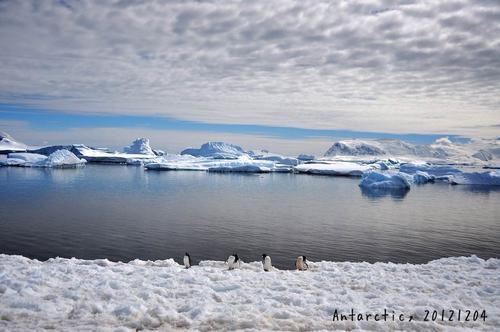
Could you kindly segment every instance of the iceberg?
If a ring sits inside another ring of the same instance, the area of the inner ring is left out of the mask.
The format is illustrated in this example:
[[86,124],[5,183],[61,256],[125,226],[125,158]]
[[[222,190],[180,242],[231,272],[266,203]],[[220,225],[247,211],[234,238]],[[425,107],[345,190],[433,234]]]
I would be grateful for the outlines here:
[[435,180],[435,176],[434,176],[422,171],[417,171],[413,176],[413,183],[418,184],[423,184],[436,181]]
[[311,161],[315,159],[315,156],[313,155],[303,154],[299,154],[297,157],[298,160],[303,161]]
[[321,175],[346,176],[362,176],[364,173],[373,169],[371,166],[350,162],[328,162],[309,162],[299,165],[294,168],[297,172],[302,173]]
[[449,179],[449,183],[457,185],[479,185],[500,186],[500,171],[490,171],[488,172],[469,172],[471,173],[464,172],[457,174],[452,175]]
[[0,154],[5,154],[13,152],[19,152],[26,151],[28,147],[23,143],[18,142],[8,134],[4,132],[0,131]]
[[[54,258],[43,262],[24,257],[0,254],[0,331],[36,331],[51,328],[64,331],[119,330],[284,330],[293,331],[316,330],[385,330],[444,330],[470,328],[476,331],[495,331],[500,324],[500,308],[498,304],[498,286],[500,271],[500,259],[492,258],[484,260],[475,256],[442,258],[423,264],[408,264],[352,262],[310,262],[310,270],[305,272],[274,269],[268,273],[263,271],[261,262],[242,263],[240,268],[229,272],[223,261],[203,261],[189,269],[171,259],[151,261],[136,260],[126,263],[110,261],[106,259],[92,260]],[[424,322],[425,310],[443,309],[486,310],[487,319],[467,322],[439,320]],[[385,307],[389,313],[404,314],[406,321],[385,321],[363,320],[333,321],[334,314],[350,314],[352,309],[357,313],[383,313]],[[413,316],[413,321],[408,321],[409,314]]]
[[198,149],[194,148],[188,148],[182,151],[180,155],[191,155],[197,157],[208,157],[216,159],[236,159],[242,156],[247,155],[245,151],[240,147],[235,145],[222,142],[207,142]]
[[463,172],[459,169],[451,166],[445,165],[439,165],[424,163],[405,163],[400,165],[400,171],[409,174],[416,174],[419,170],[433,176],[443,176],[457,174]]
[[30,167],[38,167],[61,168],[70,168],[82,166],[86,163],[86,159],[80,159],[70,151],[63,149],[52,152],[49,156],[32,153],[9,153],[7,160],[0,160],[0,165],[7,166]]
[[76,155],[90,162],[100,163],[121,164],[127,164],[127,162],[134,159],[147,160],[154,159],[158,157],[154,154],[134,154],[115,152],[110,152],[100,149],[91,148],[81,144],[74,144],[72,151],[74,151]]
[[135,154],[152,155],[156,155],[153,150],[150,146],[150,142],[149,139],[145,138],[137,138],[137,139],[133,141],[131,145],[124,148],[122,152],[129,154]]
[[361,187],[377,189],[409,189],[411,186],[411,177],[406,174],[400,172],[392,174],[390,173],[383,173],[375,171],[371,171],[364,174],[359,185]]
[[266,153],[262,153],[264,154],[254,155],[251,157],[256,160],[262,160],[273,161],[284,165],[295,166],[301,163],[300,162],[297,158],[290,157],[286,157],[278,154]]

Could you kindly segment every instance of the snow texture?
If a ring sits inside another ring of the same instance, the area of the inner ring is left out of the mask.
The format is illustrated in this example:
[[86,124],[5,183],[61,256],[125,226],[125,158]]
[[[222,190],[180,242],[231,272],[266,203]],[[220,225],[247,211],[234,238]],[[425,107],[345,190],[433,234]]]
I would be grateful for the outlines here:
[[1,131],[0,132],[0,152],[1,154],[5,154],[11,152],[17,152],[26,151],[27,147],[28,146],[24,144],[16,141],[8,134]]
[[400,166],[400,171],[409,174],[415,174],[419,171],[425,172],[430,175],[439,176],[451,175],[463,172],[459,169],[451,166],[445,165],[436,165],[425,163],[405,163]]
[[[264,273],[261,262],[243,263],[240,268],[230,271],[224,262],[206,261],[187,269],[172,260],[119,262],[57,258],[42,262],[20,256],[0,255],[0,330],[15,331],[54,329],[63,331],[88,330],[129,330],[144,329],[175,330],[179,329],[200,330],[283,330],[292,331],[315,330],[361,330],[384,331],[390,330],[433,331],[463,330],[478,331],[495,331],[500,325],[500,259],[483,260],[475,256],[444,258],[420,265],[413,264],[330,262],[309,262],[310,269],[304,272],[273,269]],[[422,321],[426,310],[443,309],[486,310],[486,321]],[[412,322],[386,321],[332,322],[334,312],[349,314],[352,307],[356,313],[383,313],[384,309],[414,317]]]
[[322,175],[347,176],[362,176],[366,172],[373,169],[370,165],[362,165],[358,163],[346,162],[311,162],[296,166],[295,170],[300,173],[304,173]]

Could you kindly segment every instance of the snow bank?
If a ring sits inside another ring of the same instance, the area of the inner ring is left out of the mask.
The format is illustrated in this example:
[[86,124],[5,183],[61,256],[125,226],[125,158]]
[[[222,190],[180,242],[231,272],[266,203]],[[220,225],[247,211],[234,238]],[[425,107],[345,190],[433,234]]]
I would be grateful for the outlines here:
[[194,148],[189,148],[182,151],[180,155],[191,155],[197,157],[208,157],[216,159],[235,159],[246,154],[242,148],[238,146],[222,142],[207,142],[198,149]]
[[62,149],[54,152],[48,156],[32,153],[9,153],[7,160],[0,160],[0,165],[7,166],[30,167],[58,167],[60,168],[77,167],[84,165],[86,160],[78,158],[77,156],[68,150]]
[[137,138],[137,139],[133,141],[131,145],[123,149],[124,153],[131,154],[132,154],[156,155],[150,146],[150,142],[149,139],[145,138]]
[[487,185],[500,186],[500,171],[491,171],[489,172],[473,172],[469,173],[463,172],[464,173],[455,174],[449,178],[450,183],[454,184],[467,185]]
[[[483,260],[474,256],[438,259],[422,265],[385,263],[311,262],[309,272],[277,270],[264,273],[260,262],[243,263],[240,269],[229,271],[223,262],[205,261],[186,270],[171,259],[153,262],[136,260],[129,263],[116,263],[105,260],[53,259],[43,262],[18,256],[0,255],[0,330],[17,331],[51,329],[64,330],[151,329],[230,330],[241,329],[298,331],[303,330],[415,330],[419,331],[461,329],[491,331],[500,326],[500,259]],[[447,321],[423,322],[425,311],[442,309],[486,310],[486,321],[465,322]],[[349,314],[353,308],[356,313],[383,313],[384,309],[408,316],[413,315],[413,321],[352,321],[332,322],[334,312]]]
[[321,175],[353,176],[362,176],[366,172],[372,169],[372,167],[366,165],[362,165],[357,163],[345,162],[310,162],[312,163],[307,163],[296,166],[295,170],[300,173],[316,174]]
[[367,188],[380,189],[409,189],[411,185],[408,175],[400,172],[394,174],[372,171],[364,174],[359,185],[359,186]]

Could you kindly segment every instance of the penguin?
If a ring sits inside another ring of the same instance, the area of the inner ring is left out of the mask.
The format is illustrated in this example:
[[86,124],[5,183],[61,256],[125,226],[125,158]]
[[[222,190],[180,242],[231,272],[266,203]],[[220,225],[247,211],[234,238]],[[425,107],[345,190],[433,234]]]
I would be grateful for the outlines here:
[[228,269],[231,270],[235,269],[235,268],[240,266],[240,263],[239,258],[237,254],[232,254],[234,255],[229,256],[228,261],[227,259]]
[[272,266],[271,257],[265,254],[262,254],[262,262],[264,271],[269,272],[271,270]]
[[184,257],[183,259],[184,265],[186,269],[190,268],[192,265],[192,261],[190,256],[189,253],[186,252]]
[[304,271],[308,269],[308,265],[306,261],[306,256],[298,256],[298,257],[295,263],[295,266],[297,270]]

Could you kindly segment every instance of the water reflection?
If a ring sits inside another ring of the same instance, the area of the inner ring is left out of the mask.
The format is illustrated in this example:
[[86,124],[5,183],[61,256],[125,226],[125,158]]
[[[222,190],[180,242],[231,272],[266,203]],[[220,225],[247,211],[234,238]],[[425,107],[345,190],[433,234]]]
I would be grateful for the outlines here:
[[410,190],[411,189],[405,188],[372,188],[360,187],[362,195],[370,199],[375,200],[380,199],[386,197],[390,197],[396,200],[400,200],[404,199]]

